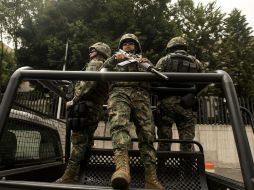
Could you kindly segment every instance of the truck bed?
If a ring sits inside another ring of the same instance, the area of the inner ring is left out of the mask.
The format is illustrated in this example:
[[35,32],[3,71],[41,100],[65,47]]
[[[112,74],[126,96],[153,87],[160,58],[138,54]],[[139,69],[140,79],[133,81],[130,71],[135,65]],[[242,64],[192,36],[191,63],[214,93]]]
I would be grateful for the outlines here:
[[[11,171],[5,173],[10,175],[4,177],[3,171],[1,174],[2,180],[0,180],[0,185],[1,189],[11,190],[40,189],[64,189],[68,190],[75,189],[84,189],[88,190],[95,189],[112,189],[110,179],[115,168],[113,161],[113,151],[110,149],[93,149],[90,153],[89,159],[83,163],[83,168],[80,174],[80,180],[75,184],[57,184],[53,182],[59,175],[59,171],[62,172],[60,165],[53,167],[52,163],[44,164],[44,167],[38,168],[31,168],[18,173]],[[205,172],[204,163],[204,154],[200,151],[192,152],[192,153],[176,151],[159,151],[157,154],[157,169],[158,177],[166,189],[179,190],[223,190],[243,190],[244,188],[243,183],[238,182],[215,174]],[[135,150],[129,151],[131,170],[131,175],[132,179],[130,189],[143,189],[144,185],[144,168],[141,162],[139,151]]]

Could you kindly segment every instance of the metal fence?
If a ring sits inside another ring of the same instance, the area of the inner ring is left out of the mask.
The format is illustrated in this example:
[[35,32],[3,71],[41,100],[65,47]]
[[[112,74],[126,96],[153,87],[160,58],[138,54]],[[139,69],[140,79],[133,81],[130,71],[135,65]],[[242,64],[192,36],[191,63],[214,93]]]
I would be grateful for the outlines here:
[[[197,113],[197,122],[200,124],[230,124],[229,114],[226,103],[226,99],[224,97],[210,96],[204,96],[198,98],[199,106]],[[51,117],[57,118],[57,113],[59,105],[58,106],[59,97],[52,93],[47,93],[34,91],[32,92],[18,92],[14,103],[20,107],[24,106],[22,107],[28,108],[33,110],[47,115]],[[253,115],[254,111],[254,99],[242,97],[238,98],[240,106],[247,108]],[[65,103],[66,102],[62,101],[60,115],[60,119],[65,119]],[[243,120],[245,124],[249,124],[250,122],[247,116],[243,112]],[[152,104],[155,105],[157,100],[156,98],[152,98]],[[156,109],[154,105],[152,109]],[[0,99],[3,98],[1,94]]]
[[[226,100],[224,97],[209,96],[205,96],[203,97],[199,97],[198,100],[199,104],[199,108],[197,114],[197,120],[199,124],[230,124],[230,118]],[[245,108],[249,110],[253,116],[254,110],[254,99],[250,98],[246,98],[240,97],[238,99],[240,106]],[[249,118],[244,111],[242,114],[244,124],[250,124],[251,120],[250,122]]]
[[[18,92],[16,96],[15,101],[13,105],[16,109],[25,111],[30,110],[34,112],[38,112],[53,118],[57,118],[57,112],[59,108],[58,104],[59,100],[59,97],[53,93],[48,93],[37,91],[33,91],[29,92]],[[57,119],[64,119],[65,117],[65,103],[63,100],[61,103],[60,116],[61,117]],[[2,98],[3,94],[0,95],[0,100],[2,100]]]
[[[45,114],[56,118],[57,114],[58,105],[59,97],[52,93],[48,93],[38,92],[34,91],[36,92],[21,92],[17,93],[16,99],[15,103],[23,105],[30,108],[34,110]],[[65,110],[63,109],[62,109],[63,111]]]

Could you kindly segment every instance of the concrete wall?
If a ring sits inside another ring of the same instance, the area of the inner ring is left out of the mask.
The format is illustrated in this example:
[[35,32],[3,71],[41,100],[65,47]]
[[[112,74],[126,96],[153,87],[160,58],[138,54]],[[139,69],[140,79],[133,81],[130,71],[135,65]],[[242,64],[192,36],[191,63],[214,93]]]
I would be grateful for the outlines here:
[[[240,168],[238,156],[231,126],[229,125],[197,125],[196,128],[196,136],[195,140],[199,141],[202,145],[204,149],[205,159],[206,161],[210,161],[214,162],[216,167],[231,168]],[[253,157],[254,155],[254,137],[252,129],[250,126],[246,126],[246,130],[251,150],[252,154]]]

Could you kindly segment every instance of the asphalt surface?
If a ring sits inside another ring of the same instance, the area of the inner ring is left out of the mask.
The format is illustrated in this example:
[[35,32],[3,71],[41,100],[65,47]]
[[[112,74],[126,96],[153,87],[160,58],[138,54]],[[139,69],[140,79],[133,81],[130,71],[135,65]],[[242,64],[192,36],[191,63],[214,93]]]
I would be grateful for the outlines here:
[[242,174],[240,169],[224,168],[215,168],[215,173],[224,177],[225,177],[236,180],[236,181],[243,182]]

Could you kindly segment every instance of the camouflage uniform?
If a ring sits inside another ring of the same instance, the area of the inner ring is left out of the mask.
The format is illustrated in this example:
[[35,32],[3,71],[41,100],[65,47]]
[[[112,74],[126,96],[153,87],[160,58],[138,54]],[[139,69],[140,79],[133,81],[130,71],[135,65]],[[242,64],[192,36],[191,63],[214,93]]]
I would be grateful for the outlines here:
[[[178,131],[179,139],[184,140],[193,140],[195,136],[195,132],[196,116],[192,109],[193,105],[195,102],[195,94],[188,94],[183,96],[175,96],[163,97],[158,106],[158,116],[156,120],[157,122],[157,134],[160,139],[172,139],[172,126],[175,121]],[[181,37],[176,37],[171,39],[167,45],[167,48],[170,52],[164,57],[160,59],[156,65],[157,69],[163,72],[192,72],[194,73],[199,72],[203,72],[203,65],[196,58],[192,56],[187,53],[187,45],[185,40]],[[194,149],[193,144],[181,144],[180,150],[185,151],[193,151]],[[164,143],[160,142],[158,149],[161,150],[170,150],[172,144],[168,143]]]
[[[93,144],[92,138],[96,129],[97,129],[98,123],[103,117],[104,112],[103,111],[102,106],[106,101],[108,89],[107,85],[105,83],[93,81],[78,81],[75,86],[73,102],[73,106],[67,111],[69,112],[68,119],[69,124],[72,131],[71,141],[73,145],[67,168],[64,174],[61,178],[56,181],[58,183],[70,183],[75,182],[79,172],[80,164],[81,160],[83,160],[86,152]],[[91,52],[94,48],[97,54],[93,57],[90,56],[90,60],[91,59],[86,68],[86,71],[97,71],[101,69],[104,62],[106,58],[110,57],[111,52],[110,47],[106,44],[101,42],[97,42],[89,48]]]
[[[117,82],[119,81],[109,83],[109,97],[108,101],[109,121],[111,135],[114,153],[115,155],[116,171],[113,175],[111,180],[113,188],[127,188],[130,182],[129,159],[128,154],[128,150],[131,140],[129,130],[131,125],[130,120],[132,120],[136,127],[136,131],[139,141],[139,148],[141,153],[141,157],[145,167],[146,174],[146,188],[162,189],[162,188],[157,179],[155,167],[156,159],[155,150],[153,144],[155,136],[154,125],[152,119],[149,90],[150,84],[146,82]],[[123,66],[119,66],[118,63],[123,62],[116,59],[115,54],[112,57],[105,61],[104,67],[111,71],[137,72],[144,71],[137,63],[134,63]],[[140,44],[136,36],[132,34],[126,34],[122,36],[119,45],[119,49],[122,49],[123,43],[126,41],[130,41],[134,42],[136,48],[135,53],[141,54],[141,49]],[[155,177],[152,179],[147,179],[150,173],[150,178]],[[150,181],[153,184],[149,184]]]

